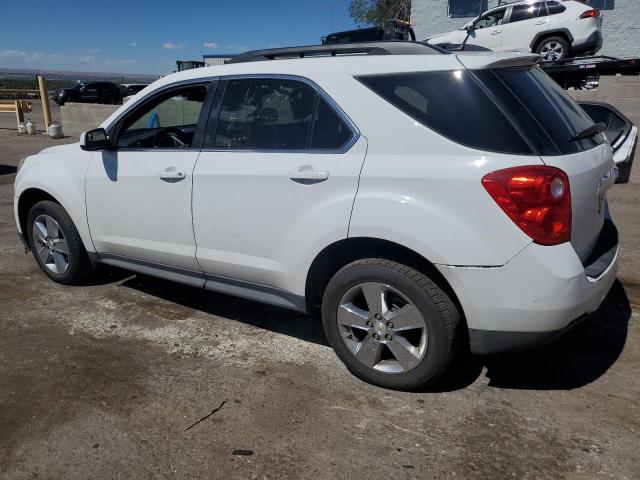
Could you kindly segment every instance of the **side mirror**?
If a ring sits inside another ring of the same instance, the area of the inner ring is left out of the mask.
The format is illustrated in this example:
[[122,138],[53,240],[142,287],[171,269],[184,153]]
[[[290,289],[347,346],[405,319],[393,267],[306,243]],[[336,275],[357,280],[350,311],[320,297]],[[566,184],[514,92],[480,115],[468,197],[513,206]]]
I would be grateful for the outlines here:
[[474,31],[476,28],[474,24],[469,24],[464,27],[465,30],[469,32]]
[[102,128],[98,128],[82,133],[80,140],[80,145],[83,150],[88,151],[92,151],[103,150],[111,148],[111,143],[107,135],[105,130]]

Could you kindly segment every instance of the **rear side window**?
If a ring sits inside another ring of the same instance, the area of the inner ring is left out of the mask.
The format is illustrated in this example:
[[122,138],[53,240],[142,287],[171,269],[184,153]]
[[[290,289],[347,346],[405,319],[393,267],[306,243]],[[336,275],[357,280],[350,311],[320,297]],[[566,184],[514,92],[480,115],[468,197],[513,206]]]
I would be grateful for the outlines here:
[[551,1],[547,2],[547,10],[549,15],[559,14],[564,12],[566,9],[564,6],[559,3],[555,1]]
[[513,6],[509,22],[512,23],[521,21],[534,19],[540,16],[546,15],[546,10],[543,8],[544,6],[543,2],[538,2],[538,3],[523,5],[519,5]]
[[228,80],[222,98],[220,111],[215,129],[214,147],[218,149],[235,150],[276,150],[280,151],[327,150],[336,150],[346,145],[354,133],[327,102],[315,89],[306,83],[296,80],[272,78],[249,78]]
[[531,154],[532,150],[496,104],[486,95],[481,86],[469,71],[443,71],[382,75],[359,77],[359,80],[386,100],[424,125],[458,143],[474,148],[490,151],[519,154]]

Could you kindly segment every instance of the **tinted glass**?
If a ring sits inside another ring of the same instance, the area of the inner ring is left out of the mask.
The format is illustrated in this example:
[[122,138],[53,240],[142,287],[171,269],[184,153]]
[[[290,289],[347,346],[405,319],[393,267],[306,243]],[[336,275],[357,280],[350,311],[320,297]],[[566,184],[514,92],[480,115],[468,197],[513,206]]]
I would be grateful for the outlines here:
[[548,15],[551,15],[563,13],[566,9],[564,6],[559,3],[554,1],[549,1],[551,2],[547,2],[547,7]]
[[126,120],[118,135],[118,147],[127,148],[187,148],[191,147],[198,119],[203,105],[207,90],[206,86],[190,86],[161,95],[142,107]]
[[615,7],[615,0],[588,0],[586,3],[594,8],[598,9],[599,10],[613,10]]
[[[532,4],[524,5],[517,5],[512,7],[512,11],[509,22],[512,23],[536,18],[539,16],[542,4],[542,2]],[[545,12],[543,9],[543,16]]]
[[507,9],[502,9],[485,15],[478,20],[474,25],[476,29],[480,29],[487,28],[503,24],[504,17]]
[[472,74],[466,71],[447,71],[371,76],[358,78],[367,86],[391,103],[424,125],[457,142],[467,146],[483,150],[519,154],[529,154],[533,152],[522,137],[493,101],[488,97]]
[[449,15],[455,17],[475,17],[479,15],[487,9],[487,0],[449,0]]
[[[582,140],[571,140],[574,136],[593,125],[593,121],[559,85],[537,67],[482,70],[473,72],[495,95],[516,124],[524,125],[528,124],[532,127],[526,130],[528,138],[535,142],[540,154],[549,155],[561,155],[581,152],[595,147],[604,141],[604,135],[598,135]],[[542,139],[544,135],[549,141],[541,145],[536,139]]]
[[311,149],[326,150],[338,149],[346,144],[352,135],[352,132],[334,111],[328,105],[323,99],[320,99],[315,116],[310,146]]
[[257,149],[302,150],[306,149],[313,115],[316,93],[309,85],[298,81],[281,79],[241,79],[227,81],[216,129],[215,147],[223,149]]

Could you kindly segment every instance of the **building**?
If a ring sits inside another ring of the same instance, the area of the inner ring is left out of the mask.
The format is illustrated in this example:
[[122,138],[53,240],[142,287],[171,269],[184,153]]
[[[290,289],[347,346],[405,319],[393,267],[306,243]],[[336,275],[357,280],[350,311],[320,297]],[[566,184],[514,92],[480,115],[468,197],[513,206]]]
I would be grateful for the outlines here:
[[227,55],[204,54],[203,56],[204,66],[211,66],[222,65],[226,63],[236,55],[225,54]]
[[[627,58],[631,57],[640,58],[640,0],[579,0],[601,10],[603,17],[603,27],[604,45],[599,54]],[[422,39],[437,34],[459,29],[471,19],[487,9],[498,5],[498,0],[412,0],[411,13],[411,18],[417,38]]]

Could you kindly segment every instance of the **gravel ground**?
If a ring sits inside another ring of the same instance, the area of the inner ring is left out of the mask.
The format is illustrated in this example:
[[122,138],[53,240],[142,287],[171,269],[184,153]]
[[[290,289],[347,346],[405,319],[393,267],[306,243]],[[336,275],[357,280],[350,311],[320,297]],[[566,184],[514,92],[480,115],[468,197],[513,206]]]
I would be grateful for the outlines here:
[[622,236],[620,280],[595,316],[545,350],[487,358],[465,357],[444,382],[419,393],[392,392],[367,385],[350,375],[328,347],[319,322],[291,312],[109,268],[93,283],[78,287],[65,287],[48,281],[18,242],[12,211],[13,167],[21,157],[55,143],[43,135],[18,137],[14,130],[0,128],[0,405],[0,478],[267,478],[516,478],[531,479],[640,478],[640,382],[639,375],[640,252],[639,185],[616,186],[609,197]]

